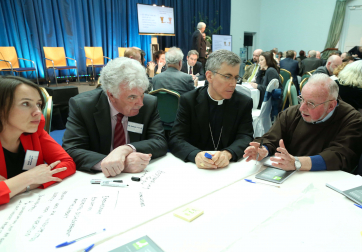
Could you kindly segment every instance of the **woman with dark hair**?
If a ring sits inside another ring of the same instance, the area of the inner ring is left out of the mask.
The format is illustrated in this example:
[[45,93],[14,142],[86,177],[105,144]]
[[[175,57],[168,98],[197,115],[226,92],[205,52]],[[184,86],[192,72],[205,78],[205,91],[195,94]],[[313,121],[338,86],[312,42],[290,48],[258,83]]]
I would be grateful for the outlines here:
[[165,51],[161,50],[155,52],[153,56],[154,57],[154,61],[156,65],[155,66],[154,73],[155,75],[165,71],[167,69],[165,57]]
[[269,52],[262,52],[259,58],[259,64],[260,68],[256,76],[256,83],[251,83],[252,86],[260,91],[260,98],[258,108],[259,110],[263,101],[266,88],[271,80],[274,79],[278,79],[279,81],[279,88],[281,88],[281,84],[279,76],[279,67],[277,66],[277,62],[274,60],[273,55]]
[[21,77],[9,76],[0,77],[0,204],[8,203],[13,196],[37,188],[45,188],[56,182],[60,182],[64,178],[76,172],[76,166],[72,159],[48,134],[44,129],[45,120],[42,114],[42,109],[45,104],[40,88],[35,84]]
[[300,50],[299,55],[296,59],[299,61],[301,61],[305,59],[306,58],[307,58],[305,55],[305,51],[304,50]]

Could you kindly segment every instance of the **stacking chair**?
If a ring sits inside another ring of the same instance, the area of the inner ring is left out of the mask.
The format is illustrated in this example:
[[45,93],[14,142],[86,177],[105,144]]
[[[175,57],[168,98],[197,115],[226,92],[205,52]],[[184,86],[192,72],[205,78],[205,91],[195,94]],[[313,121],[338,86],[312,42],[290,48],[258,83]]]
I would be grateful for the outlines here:
[[169,52],[167,51],[171,48],[165,48],[165,50],[163,51],[167,52]]
[[49,96],[49,95],[45,88],[41,87],[40,88],[45,101],[45,105],[42,112],[45,119],[45,125],[44,129],[49,135],[51,128],[51,124],[53,109],[53,105],[52,96]]
[[[272,79],[269,83],[266,89],[266,90],[260,111],[260,113],[257,117],[253,118],[254,138],[256,137],[260,137],[266,133],[267,132],[268,132],[272,125],[271,119],[272,101],[271,97],[272,95],[272,91],[278,88],[279,86],[279,80],[277,79]],[[252,116],[256,116],[255,111]]]
[[[292,81],[293,80],[289,79],[286,84],[286,88],[284,88],[283,95],[283,100],[282,111],[288,107],[290,106],[289,101],[290,91],[289,86],[291,85]],[[287,102],[288,100],[288,104]]]
[[150,92],[149,94],[157,97],[158,103],[158,109],[159,113],[164,129],[166,133],[166,136],[168,136],[173,126],[174,120],[175,122],[178,107],[179,103],[180,96],[177,92],[162,88]]
[[125,47],[118,47],[119,58],[120,57],[124,57],[124,53],[127,48]]
[[[78,83],[80,82],[79,79],[79,74],[77,66],[77,61],[74,59],[65,56],[65,52],[63,47],[43,47],[45,57],[46,69],[46,76],[47,74],[47,69],[52,68],[54,72],[55,82],[56,82],[56,86],[58,86],[56,72],[55,70],[63,70],[76,69],[77,71],[77,75]],[[75,62],[75,66],[68,66],[67,63],[66,59],[72,60]],[[67,81],[68,83],[68,78]]]
[[[18,72],[35,71],[36,73],[37,84],[39,85],[37,68],[34,62],[34,61],[27,59],[22,58],[18,58],[17,53],[15,49],[15,47],[0,47],[0,71],[11,71],[11,74],[14,75],[14,72]],[[29,61],[33,63],[33,67],[29,67],[21,68],[19,65],[19,60]]]
[[253,63],[249,60],[248,59],[245,63],[245,65],[252,65]]
[[302,77],[302,81],[300,83],[300,93],[302,90],[303,86],[307,83],[310,76],[309,74],[308,76],[303,79]]
[[287,70],[281,68],[280,71],[280,75],[284,76],[283,77],[283,79],[282,86],[284,90],[287,81],[291,78],[292,78],[292,77],[291,73]]
[[310,71],[307,73],[311,76],[316,70],[317,69]]
[[[298,95],[296,89],[291,77],[291,79],[289,79],[284,90],[283,97],[283,103],[282,110],[286,109],[288,107],[293,106],[298,104],[298,100],[297,97]],[[287,102],[288,100],[288,104]]]
[[92,81],[95,81],[95,75],[94,68],[99,68],[104,66],[104,58],[111,60],[109,57],[103,56],[103,51],[102,47],[84,47],[86,60],[86,67],[91,67],[92,69]]
[[284,81],[284,79],[282,75],[280,73],[279,75],[281,83],[285,82]]

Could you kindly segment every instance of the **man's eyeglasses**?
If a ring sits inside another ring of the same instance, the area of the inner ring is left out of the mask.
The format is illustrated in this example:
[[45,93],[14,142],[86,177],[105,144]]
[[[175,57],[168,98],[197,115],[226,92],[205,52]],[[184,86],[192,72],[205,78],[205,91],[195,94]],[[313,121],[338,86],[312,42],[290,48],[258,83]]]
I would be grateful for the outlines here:
[[[330,101],[334,101],[332,100],[328,100],[322,103],[316,104],[315,104],[312,102],[306,102],[307,107],[311,109],[315,109],[318,106],[326,103]],[[301,104],[305,102],[305,101],[302,97],[301,95],[297,97],[299,105],[300,104]]]
[[224,77],[225,79],[229,81],[230,80],[236,80],[234,81],[239,82],[241,81],[241,77],[239,76],[237,76],[235,77],[221,74],[215,71],[212,71],[212,72],[220,75]]

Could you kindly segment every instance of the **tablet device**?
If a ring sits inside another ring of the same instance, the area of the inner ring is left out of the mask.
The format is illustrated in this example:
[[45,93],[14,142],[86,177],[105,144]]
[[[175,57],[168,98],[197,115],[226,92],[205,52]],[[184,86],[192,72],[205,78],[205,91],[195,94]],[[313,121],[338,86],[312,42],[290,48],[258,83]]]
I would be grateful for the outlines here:
[[275,183],[280,184],[282,183],[294,173],[296,172],[296,170],[288,171],[283,170],[275,167],[267,167],[265,170],[259,173],[254,178],[264,180]]

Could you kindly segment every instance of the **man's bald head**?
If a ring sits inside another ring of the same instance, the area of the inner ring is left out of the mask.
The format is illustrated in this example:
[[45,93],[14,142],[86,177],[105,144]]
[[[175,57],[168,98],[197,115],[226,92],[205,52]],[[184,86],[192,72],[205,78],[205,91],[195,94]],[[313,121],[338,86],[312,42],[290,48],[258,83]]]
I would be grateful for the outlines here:
[[329,72],[330,75],[332,75],[334,70],[340,65],[342,64],[342,60],[340,56],[336,55],[333,55],[329,57],[326,64],[326,67]]
[[316,51],[316,58],[319,59],[321,58],[321,53],[318,51]]
[[253,60],[255,63],[259,63],[259,59],[260,55],[263,51],[260,49],[256,49],[253,53]]

